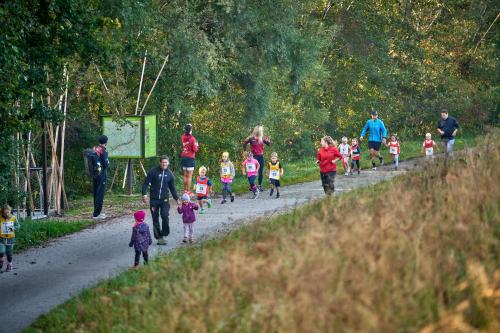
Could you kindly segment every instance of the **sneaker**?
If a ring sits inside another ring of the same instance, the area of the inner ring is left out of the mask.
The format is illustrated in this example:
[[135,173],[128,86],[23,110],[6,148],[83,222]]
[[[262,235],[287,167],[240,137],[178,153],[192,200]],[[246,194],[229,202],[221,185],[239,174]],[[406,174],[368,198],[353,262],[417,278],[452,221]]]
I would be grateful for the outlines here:
[[223,199],[221,202],[221,204],[225,204],[227,202],[226,199]]
[[345,176],[349,176],[349,173],[347,172],[345,172]]
[[201,207],[200,214],[205,214],[205,210],[206,209],[202,208]]
[[192,237],[190,238],[189,239],[189,243],[194,243],[194,239]]
[[96,220],[102,220],[106,218],[106,215],[102,213],[97,216],[94,216],[93,219]]
[[254,199],[257,199],[260,193],[261,192],[257,190],[254,194]]
[[207,202],[207,207],[210,208],[211,208],[212,204],[212,203],[211,199],[208,199]]
[[360,175],[360,170],[359,171],[358,169],[357,174]]
[[184,243],[188,243],[188,238],[186,237],[184,237],[182,242]]
[[232,193],[231,196],[231,200],[229,201],[234,202],[235,198],[235,197]]
[[6,272],[8,272],[12,271],[13,268],[12,263],[8,263],[6,268]]
[[262,185],[258,187],[259,192],[264,192],[265,191]]
[[374,171],[378,169],[376,167],[372,167],[372,171],[373,169]]
[[272,196],[274,192],[274,188],[271,188],[270,193],[269,195]]
[[159,238],[157,244],[160,245],[166,245],[166,240],[163,238]]
[[276,195],[277,200],[279,197],[280,199],[280,195],[279,191]]

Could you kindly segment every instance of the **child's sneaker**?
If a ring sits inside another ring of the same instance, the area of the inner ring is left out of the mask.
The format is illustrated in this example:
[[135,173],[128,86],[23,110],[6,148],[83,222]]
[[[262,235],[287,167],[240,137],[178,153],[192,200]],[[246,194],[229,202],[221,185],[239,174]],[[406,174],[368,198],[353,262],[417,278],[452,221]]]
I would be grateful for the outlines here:
[[8,272],[12,271],[13,268],[12,263],[8,263],[6,268],[6,272]]
[[211,199],[208,199],[207,202],[207,207],[210,208],[211,208],[212,204],[212,203]]
[[376,167],[372,167],[372,170],[375,171],[378,169]]
[[280,198],[280,194],[281,193],[277,192],[276,197],[277,199]]
[[3,268],[4,260],[0,260],[0,270]]
[[360,170],[359,171],[358,169],[357,174],[360,175]]
[[274,188],[271,188],[270,193],[270,194],[268,195],[273,196],[274,190]]
[[201,207],[200,214],[205,214],[205,210],[206,209],[202,208]]
[[189,243],[194,243],[194,238],[192,237],[190,238],[189,239]]
[[221,204],[225,204],[227,202],[226,199],[223,199],[221,202]]
[[184,237],[182,242],[184,243],[188,243],[188,237]]
[[262,185],[261,184],[258,188],[259,193],[260,192],[264,192],[264,189]]
[[348,176],[350,174],[347,172],[345,172],[345,176]]
[[231,194],[231,200],[230,198],[231,202],[234,202],[235,198],[234,194]]

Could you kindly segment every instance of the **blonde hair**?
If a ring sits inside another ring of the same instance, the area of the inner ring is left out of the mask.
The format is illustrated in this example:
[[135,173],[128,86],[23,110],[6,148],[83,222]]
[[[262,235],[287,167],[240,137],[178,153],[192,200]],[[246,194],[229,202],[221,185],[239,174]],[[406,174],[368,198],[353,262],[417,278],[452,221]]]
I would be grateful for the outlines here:
[[325,136],[320,140],[322,140],[328,144],[329,146],[336,145],[336,144],[333,139],[329,136]]
[[431,133],[426,133],[425,135],[426,139],[431,139],[432,137]]
[[271,157],[275,157],[278,158],[278,156],[277,152],[272,152],[271,155]]
[[344,142],[348,142],[348,138],[344,136],[345,137],[342,137],[341,141],[342,139],[342,142],[346,141]]
[[263,141],[264,133],[264,129],[262,125],[256,125],[252,133],[252,136],[256,138],[258,138],[259,142],[261,142]]
[[205,174],[207,172],[207,168],[205,166],[201,166],[199,169],[199,174],[201,174],[204,170]]
[[3,214],[5,210],[8,210],[12,212],[12,207],[10,205],[6,204],[5,204],[1,207],[0,212],[0,214]]
[[224,158],[224,157],[228,159],[229,161],[229,154],[227,151],[222,153],[222,158]]

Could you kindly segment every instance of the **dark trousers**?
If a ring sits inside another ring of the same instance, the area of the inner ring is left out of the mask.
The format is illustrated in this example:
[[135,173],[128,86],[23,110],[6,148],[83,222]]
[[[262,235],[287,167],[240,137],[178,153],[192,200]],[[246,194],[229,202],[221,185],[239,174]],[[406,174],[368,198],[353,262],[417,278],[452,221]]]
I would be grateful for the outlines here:
[[264,156],[262,155],[254,155],[254,158],[259,162],[260,166],[258,173],[258,182],[259,186],[262,186],[263,180],[263,176],[265,167],[264,162],[265,164]]
[[[140,258],[141,254],[141,251],[137,251],[136,249],[135,254],[134,264],[135,266],[139,265]],[[143,259],[144,259],[144,263],[147,264],[148,262],[148,252],[146,251],[142,251]]]
[[351,163],[351,173],[354,168],[355,163],[356,164],[358,172],[360,169],[360,160],[352,160]]
[[[153,223],[153,228],[155,240],[165,236],[168,236],[170,232],[169,227],[169,214],[170,206],[167,199],[161,200],[150,199],[150,207]],[[161,216],[162,224],[160,229],[159,217]]]
[[225,200],[228,194],[232,196],[232,192],[231,183],[222,183],[223,187],[222,186],[223,199]]
[[334,184],[336,173],[335,171],[331,172],[325,173],[320,173],[321,175],[321,179],[322,185],[326,194],[330,195],[334,193]]
[[104,175],[93,179],[93,197],[94,211],[93,216],[96,217],[101,213],[106,189],[106,176]]

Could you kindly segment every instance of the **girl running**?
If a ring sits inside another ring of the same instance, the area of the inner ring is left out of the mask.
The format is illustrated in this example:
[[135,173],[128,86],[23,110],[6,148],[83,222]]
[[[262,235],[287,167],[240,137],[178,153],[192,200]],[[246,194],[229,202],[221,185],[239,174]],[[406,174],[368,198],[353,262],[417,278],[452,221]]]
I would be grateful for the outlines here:
[[395,165],[395,170],[399,169],[398,168],[399,162],[400,148],[400,144],[398,140],[396,135],[392,134],[390,138],[389,146],[389,150],[392,160]]
[[244,176],[245,174],[248,178],[249,183],[250,187],[250,190],[253,194],[253,199],[257,198],[259,194],[259,189],[258,191],[256,184],[255,186],[255,181],[261,167],[260,163],[255,159],[254,158],[252,152],[247,152],[246,155],[246,160],[242,163],[243,165],[242,171]]
[[431,133],[426,133],[424,143],[423,141],[422,149],[427,159],[431,159],[433,158],[434,148],[438,147],[437,146],[434,140],[432,140],[432,136]]
[[357,171],[358,176],[360,173],[360,159],[361,151],[357,141],[358,140],[354,138],[352,139],[351,154],[351,174],[353,174],[354,166],[356,163]]
[[205,202],[208,208],[211,208],[211,201],[209,198],[209,194],[212,193],[212,182],[206,175],[207,171],[206,167],[203,166],[199,168],[199,175],[196,180],[194,187],[197,197],[198,204],[200,208],[200,214],[204,214],[205,212],[203,205]]
[[196,139],[192,134],[192,125],[188,123],[185,127],[185,133],[181,137],[182,146],[181,159],[181,165],[183,172],[183,179],[184,193],[187,193],[191,196],[193,196],[192,192],[190,192],[193,174],[195,167],[195,155],[199,148],[198,143]]
[[259,163],[263,167],[259,169],[258,176],[259,191],[263,191],[262,183],[263,181],[263,169],[265,161],[263,156],[264,152],[264,144],[270,147],[271,142],[269,137],[264,136],[263,126],[259,125],[254,128],[252,135],[245,140],[243,144],[243,151],[246,151],[247,144],[250,144],[250,149],[254,157]]
[[342,156],[342,163],[344,171],[345,176],[349,176],[349,160],[351,152],[351,149],[348,143],[348,140],[346,136],[342,137],[342,142],[339,146],[338,149]]
[[221,203],[225,205],[227,196],[229,193],[231,202],[234,202],[234,195],[232,191],[231,185],[234,177],[235,177],[235,169],[233,163],[229,159],[229,152],[224,152],[221,159],[220,166],[220,174],[222,185],[222,191],[223,199]]
[[271,186],[270,195],[271,197],[276,189],[276,198],[280,198],[280,178],[283,176],[284,172],[282,164],[278,159],[278,155],[275,151],[271,155],[271,161],[269,164],[269,175]]
[[334,184],[336,173],[336,162],[342,159],[342,156],[338,150],[335,146],[333,139],[329,136],[326,136],[321,139],[321,148],[318,150],[316,163],[319,165],[322,184],[324,190],[327,195],[332,195],[334,192]]
[[183,243],[193,243],[193,225],[196,220],[196,218],[194,210],[198,210],[198,206],[194,203],[190,202],[190,197],[186,192],[181,198],[182,203],[177,209],[179,214],[182,214],[183,225],[184,229],[184,236]]

